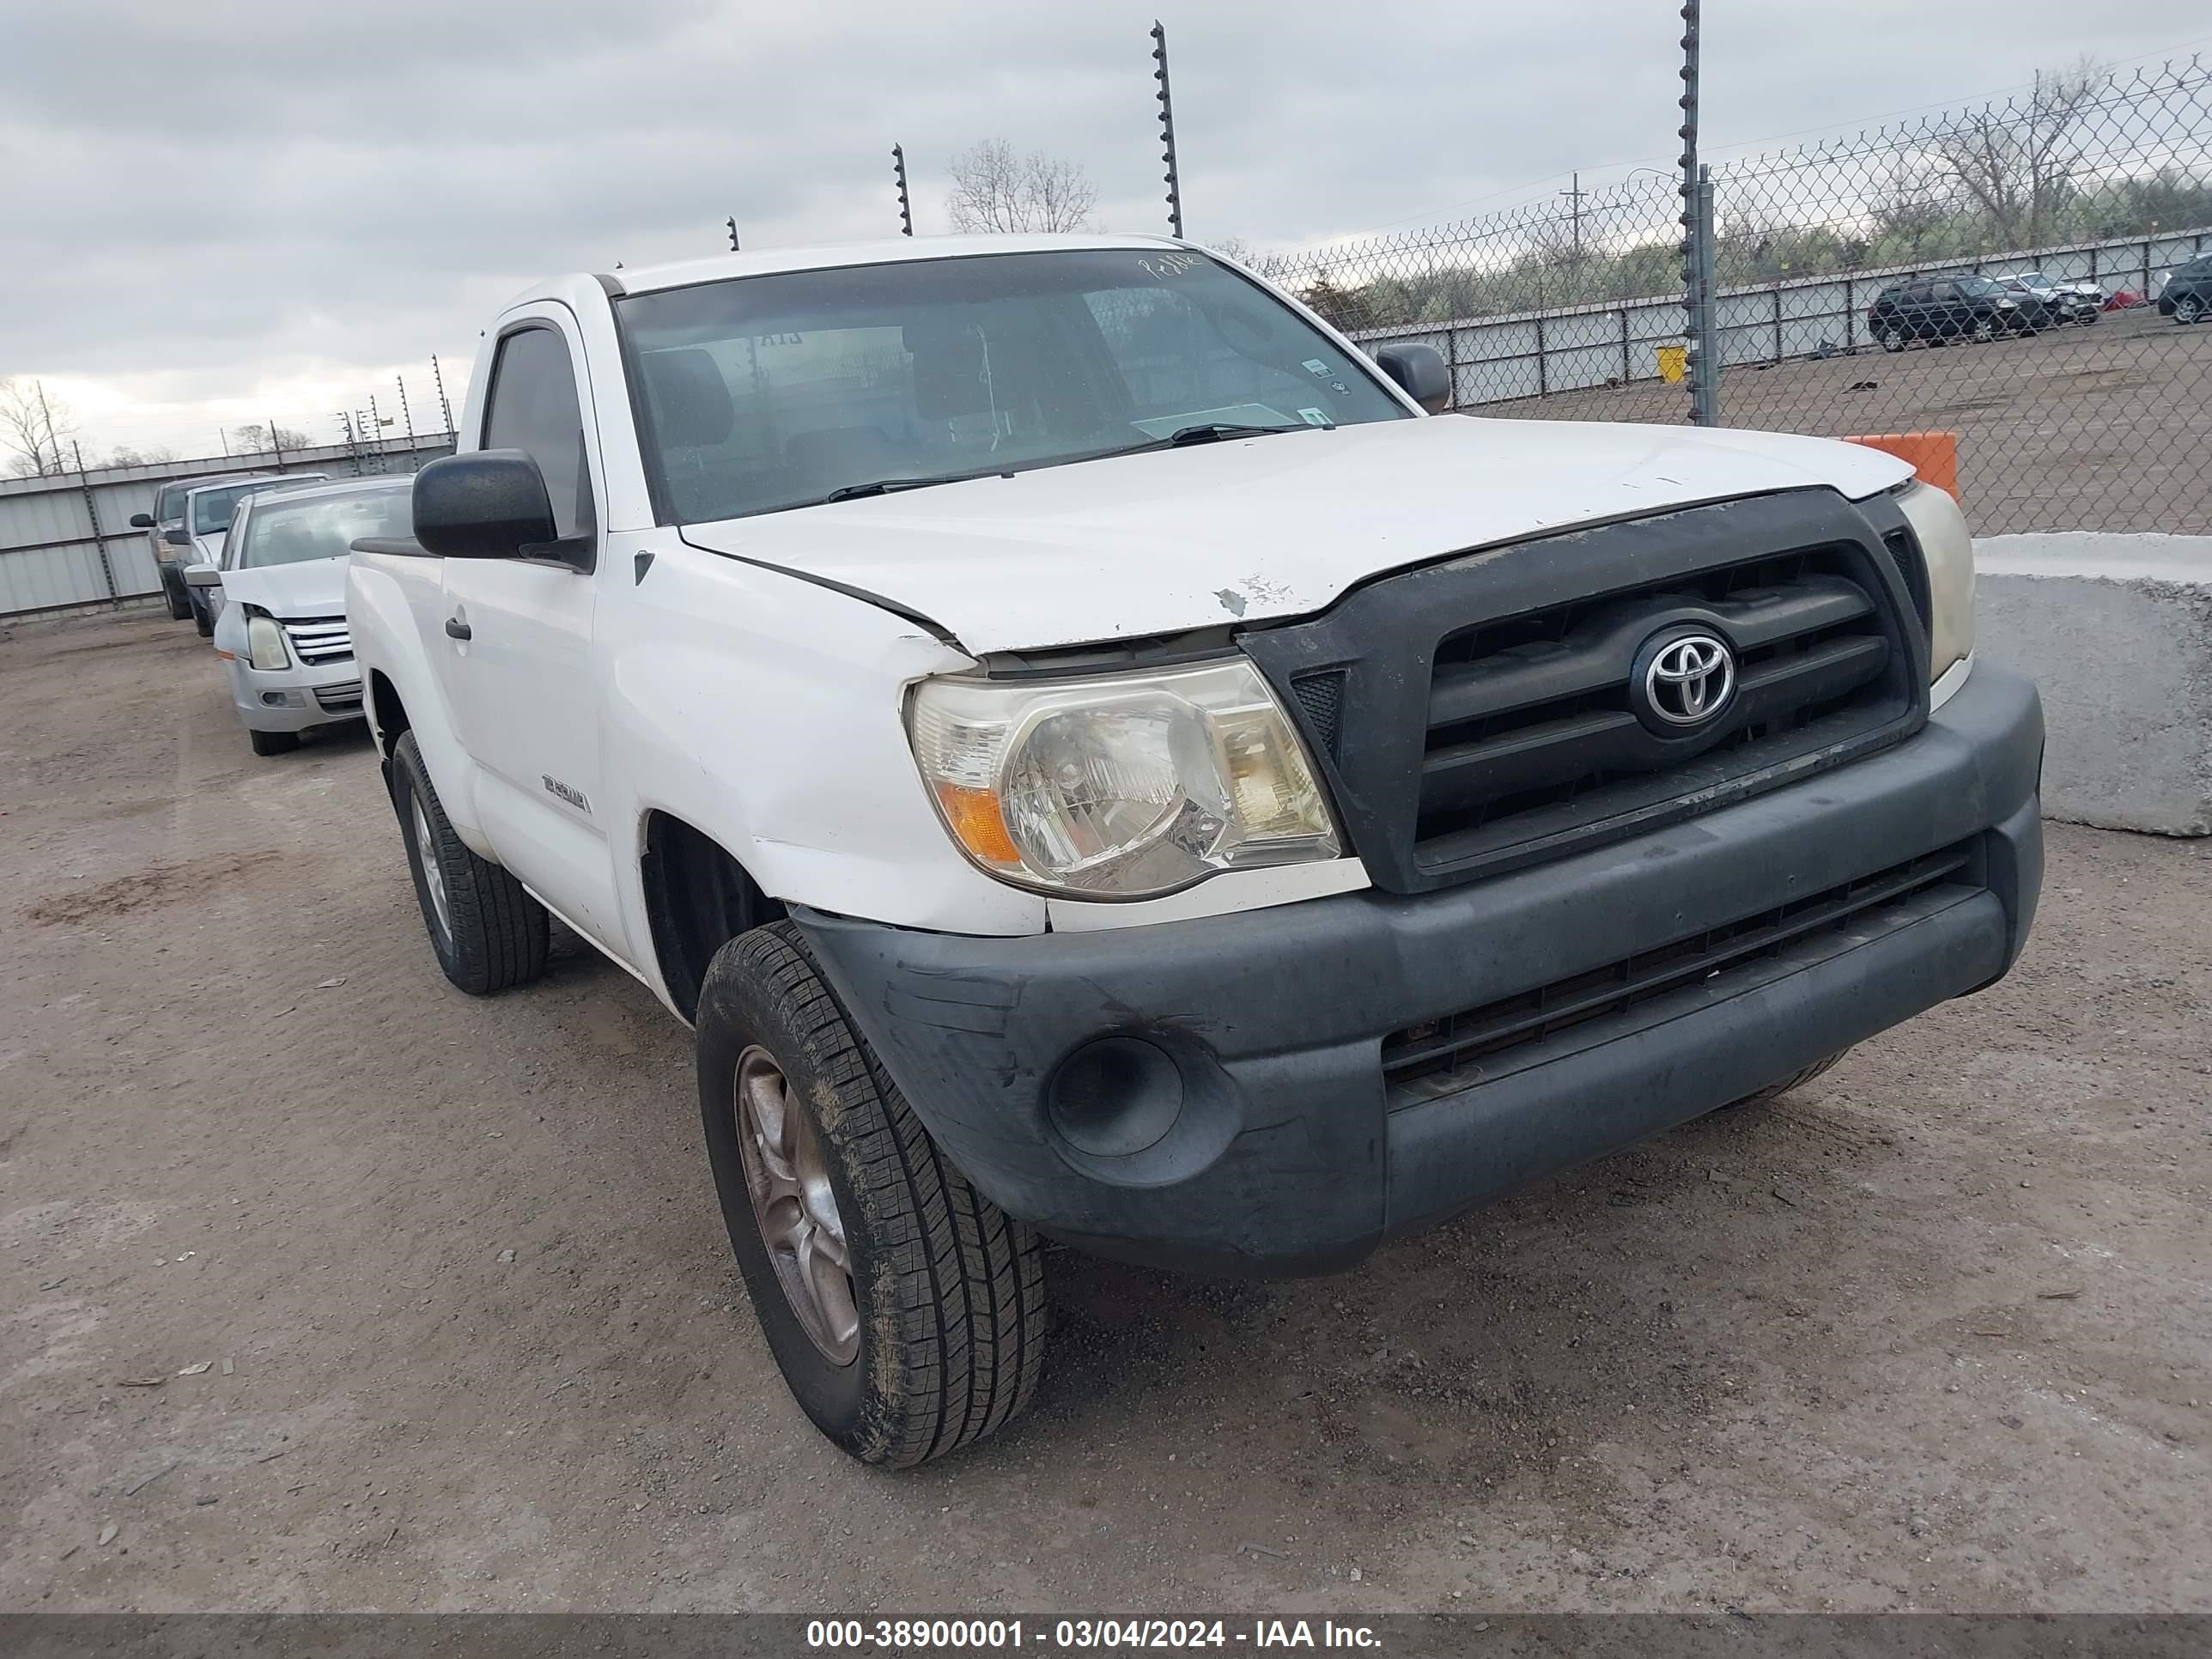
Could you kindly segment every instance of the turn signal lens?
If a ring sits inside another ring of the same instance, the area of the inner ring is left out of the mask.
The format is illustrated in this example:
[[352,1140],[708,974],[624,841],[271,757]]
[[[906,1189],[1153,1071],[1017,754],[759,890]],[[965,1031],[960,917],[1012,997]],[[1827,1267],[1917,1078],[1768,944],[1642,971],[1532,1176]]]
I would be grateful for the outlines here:
[[940,781],[935,784],[936,799],[949,830],[969,855],[986,866],[1012,870],[1018,868],[1022,858],[1007,831],[996,795],[990,791]]

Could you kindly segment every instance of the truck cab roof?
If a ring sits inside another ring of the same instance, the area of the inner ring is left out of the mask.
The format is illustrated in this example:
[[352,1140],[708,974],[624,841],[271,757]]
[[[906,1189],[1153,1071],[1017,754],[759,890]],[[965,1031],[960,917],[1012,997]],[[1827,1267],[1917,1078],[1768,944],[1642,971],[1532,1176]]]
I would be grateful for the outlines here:
[[630,267],[601,273],[574,273],[538,283],[509,300],[507,308],[544,299],[569,300],[578,288],[596,288],[611,296],[646,293],[741,276],[859,265],[1056,250],[1170,249],[1190,246],[1164,236],[1112,233],[896,237],[860,241],[725,253],[707,258]]

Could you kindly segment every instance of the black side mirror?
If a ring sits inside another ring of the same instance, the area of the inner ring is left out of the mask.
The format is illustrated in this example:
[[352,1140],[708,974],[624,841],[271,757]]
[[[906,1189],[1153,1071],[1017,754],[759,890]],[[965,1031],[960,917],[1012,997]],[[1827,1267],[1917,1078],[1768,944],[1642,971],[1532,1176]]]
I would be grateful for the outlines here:
[[149,514],[142,512],[131,516],[128,521],[130,527],[142,529],[152,527],[155,521]]
[[1419,405],[1431,414],[1442,414],[1451,405],[1453,388],[1450,371],[1442,354],[1431,346],[1418,343],[1384,345],[1373,353],[1377,366]]
[[523,451],[510,448],[484,450],[438,459],[424,465],[416,476],[412,494],[414,538],[429,555],[456,558],[510,558],[526,555],[553,556],[556,532],[549,495],[538,464]]
[[163,532],[162,539],[165,544],[171,546],[187,547],[192,545],[192,538],[187,530],[179,526]]

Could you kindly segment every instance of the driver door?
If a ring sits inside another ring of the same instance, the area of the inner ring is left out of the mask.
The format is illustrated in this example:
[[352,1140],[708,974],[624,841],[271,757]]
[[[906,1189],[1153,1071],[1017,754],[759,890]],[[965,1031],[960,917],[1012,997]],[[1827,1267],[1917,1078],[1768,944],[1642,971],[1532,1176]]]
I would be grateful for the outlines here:
[[[598,558],[586,568],[531,558],[450,558],[444,560],[442,670],[464,745],[477,766],[475,803],[478,821],[499,860],[568,924],[611,948],[622,949],[609,834],[602,795],[601,720],[592,653]],[[566,307],[546,302],[509,315],[494,347],[479,447],[520,449],[536,460],[546,482],[558,536],[583,538],[596,552],[600,536],[597,503],[604,494],[582,341]]]

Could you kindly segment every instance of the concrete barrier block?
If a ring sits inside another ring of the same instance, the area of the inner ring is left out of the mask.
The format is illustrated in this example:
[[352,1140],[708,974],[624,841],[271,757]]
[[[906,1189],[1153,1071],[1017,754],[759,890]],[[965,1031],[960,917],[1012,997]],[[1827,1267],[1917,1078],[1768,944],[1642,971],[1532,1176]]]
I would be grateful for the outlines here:
[[2043,802],[2046,817],[2100,827],[2191,837],[2212,834],[2212,537],[2080,532],[1999,536],[1977,539],[1977,655],[2019,667],[2037,679],[2044,698],[2048,731]]

